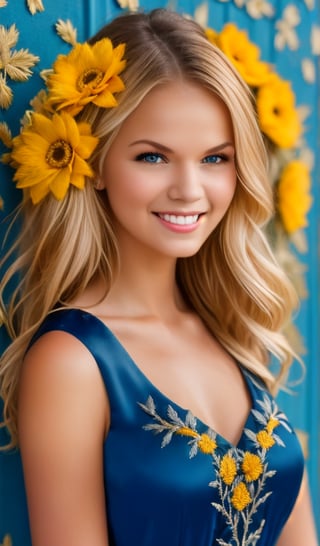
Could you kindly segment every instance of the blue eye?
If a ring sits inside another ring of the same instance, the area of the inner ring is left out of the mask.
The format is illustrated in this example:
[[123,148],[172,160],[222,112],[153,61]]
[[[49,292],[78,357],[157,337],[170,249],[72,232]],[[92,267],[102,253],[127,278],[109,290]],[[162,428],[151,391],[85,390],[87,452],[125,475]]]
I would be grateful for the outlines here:
[[149,152],[140,154],[136,157],[136,161],[142,161],[147,163],[156,164],[160,163],[165,160],[164,159],[162,155],[154,152]]
[[221,162],[226,159],[225,156],[219,155],[208,155],[210,156],[206,156],[202,161],[203,163],[216,164],[220,163]]

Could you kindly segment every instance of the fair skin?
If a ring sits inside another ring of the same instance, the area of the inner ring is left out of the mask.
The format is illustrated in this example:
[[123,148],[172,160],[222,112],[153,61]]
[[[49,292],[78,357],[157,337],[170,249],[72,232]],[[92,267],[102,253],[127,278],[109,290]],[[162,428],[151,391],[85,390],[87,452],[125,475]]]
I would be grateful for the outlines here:
[[[110,292],[101,300],[104,289],[103,278],[95,282],[74,302],[74,306],[88,308],[113,331],[146,376],[171,399],[191,411],[236,446],[251,406],[251,400],[236,363],[208,332],[201,321],[185,304],[175,282],[176,258],[196,253],[227,211],[234,194],[236,183],[232,126],[227,112],[219,100],[193,84],[178,81],[152,90],[132,115],[125,121],[106,158],[102,178],[116,220],[115,225],[121,257],[120,272]],[[108,546],[103,483],[102,445],[110,424],[108,400],[96,365],[86,348],[76,339],[64,332],[51,332],[39,339],[27,353],[23,366],[19,399],[19,429],[31,524],[33,546]],[[316,546],[307,489],[303,486],[301,495],[279,542],[279,546]],[[141,330],[149,343],[141,342]]]

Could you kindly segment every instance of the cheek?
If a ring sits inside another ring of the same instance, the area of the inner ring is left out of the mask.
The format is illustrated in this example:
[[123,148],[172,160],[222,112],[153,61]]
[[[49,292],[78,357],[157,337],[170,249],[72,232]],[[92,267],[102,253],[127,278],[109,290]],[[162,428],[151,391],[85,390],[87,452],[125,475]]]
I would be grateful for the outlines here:
[[236,174],[233,169],[228,175],[223,177],[219,182],[212,187],[210,192],[212,201],[217,208],[224,210],[228,208],[234,196],[237,184],[237,179]]
[[163,185],[153,178],[151,174],[142,173],[137,169],[124,166],[115,172],[105,170],[105,185],[109,198],[110,202],[127,204],[131,204],[147,206],[156,198]]

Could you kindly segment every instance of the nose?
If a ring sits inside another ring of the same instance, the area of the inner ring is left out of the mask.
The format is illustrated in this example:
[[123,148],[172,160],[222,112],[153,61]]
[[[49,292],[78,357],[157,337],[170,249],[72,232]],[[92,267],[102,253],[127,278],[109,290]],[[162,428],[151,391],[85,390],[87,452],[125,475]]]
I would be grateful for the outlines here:
[[181,164],[174,169],[172,175],[172,179],[169,186],[168,193],[169,198],[173,200],[177,200],[185,202],[195,202],[203,198],[204,190],[201,181],[201,177],[199,172],[195,165],[187,164]]

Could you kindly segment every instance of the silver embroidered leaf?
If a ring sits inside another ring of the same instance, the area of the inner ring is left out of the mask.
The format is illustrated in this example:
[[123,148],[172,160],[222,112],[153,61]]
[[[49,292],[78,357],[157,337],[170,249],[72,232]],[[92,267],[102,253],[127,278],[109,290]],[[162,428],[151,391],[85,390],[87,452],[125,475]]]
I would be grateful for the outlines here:
[[252,409],[251,412],[256,420],[260,423],[260,424],[265,425],[267,424],[267,420],[265,416],[260,412],[258,410]]
[[198,447],[197,442],[193,440],[192,443],[189,454],[189,457],[190,459],[197,455],[198,451]]
[[171,421],[176,424],[180,426],[185,426],[184,422],[180,419],[176,410],[175,411],[171,405],[168,405],[167,412],[167,414]]
[[156,415],[156,407],[153,399],[150,395],[147,400],[145,405],[141,403],[139,403],[140,407],[146,411],[149,415],[154,416]]
[[171,441],[173,435],[175,431],[174,430],[170,430],[172,431],[167,432],[163,438],[162,440],[161,447],[162,448],[166,447]]
[[185,421],[185,425],[193,430],[196,430],[197,420],[196,418],[191,411],[188,411],[186,415]]
[[251,430],[246,428],[245,427],[244,432],[248,438],[254,442],[256,442],[256,434]]
[[277,444],[281,446],[281,447],[285,447],[285,445],[281,438],[276,434],[273,434],[273,437]]
[[215,508],[216,508],[217,511],[221,513],[224,513],[225,510],[224,510],[223,506],[217,503],[213,502],[210,504]]

